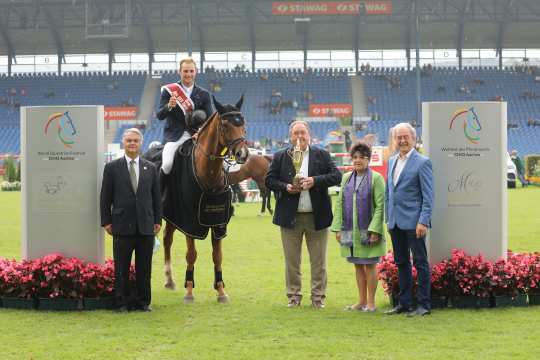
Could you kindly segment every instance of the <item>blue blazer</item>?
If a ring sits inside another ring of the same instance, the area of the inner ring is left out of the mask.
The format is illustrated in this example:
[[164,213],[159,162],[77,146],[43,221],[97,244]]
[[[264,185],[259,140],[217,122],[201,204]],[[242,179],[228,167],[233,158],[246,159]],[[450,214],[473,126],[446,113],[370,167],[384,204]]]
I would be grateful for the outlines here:
[[413,150],[398,180],[397,184],[393,184],[393,177],[398,155],[392,156],[389,160],[387,174],[387,179],[385,195],[385,204],[386,220],[389,230],[398,227],[403,230],[415,230],[418,223],[431,227],[431,220],[434,196],[433,187],[433,176],[432,165],[430,159]]

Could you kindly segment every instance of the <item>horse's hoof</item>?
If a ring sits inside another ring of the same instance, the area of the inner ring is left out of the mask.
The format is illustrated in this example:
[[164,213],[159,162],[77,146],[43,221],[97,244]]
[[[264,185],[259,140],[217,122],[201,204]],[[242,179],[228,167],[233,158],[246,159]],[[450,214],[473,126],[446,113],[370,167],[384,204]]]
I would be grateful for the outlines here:
[[190,304],[194,303],[194,296],[190,294],[191,295],[185,295],[183,299],[183,302],[186,304]]
[[175,290],[176,288],[176,286],[174,282],[170,283],[167,283],[163,286],[166,288],[170,290]]
[[224,295],[218,295],[217,298],[217,302],[220,303],[225,304],[229,303],[229,296],[226,294],[222,294]]

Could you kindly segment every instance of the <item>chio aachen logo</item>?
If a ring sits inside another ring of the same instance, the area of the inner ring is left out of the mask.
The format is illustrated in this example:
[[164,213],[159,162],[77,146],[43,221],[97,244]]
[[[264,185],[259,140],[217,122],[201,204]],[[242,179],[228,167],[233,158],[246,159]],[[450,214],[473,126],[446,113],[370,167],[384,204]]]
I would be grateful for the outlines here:
[[[49,116],[47,121],[45,125],[44,131],[45,135],[56,130],[57,136],[60,142],[67,148],[72,148],[72,146],[75,142],[75,136],[77,132],[75,125],[72,118],[70,116],[68,111],[62,113],[54,113]],[[56,126],[50,126],[55,122]]]
[[469,108],[462,108],[455,111],[452,116],[450,123],[450,131],[454,127],[458,127],[459,125],[454,126],[455,120],[456,123],[460,122],[455,119],[462,119],[462,126],[464,135],[470,143],[474,144],[478,144],[478,140],[480,140],[479,132],[482,130],[482,127],[478,117],[478,115],[474,107]]

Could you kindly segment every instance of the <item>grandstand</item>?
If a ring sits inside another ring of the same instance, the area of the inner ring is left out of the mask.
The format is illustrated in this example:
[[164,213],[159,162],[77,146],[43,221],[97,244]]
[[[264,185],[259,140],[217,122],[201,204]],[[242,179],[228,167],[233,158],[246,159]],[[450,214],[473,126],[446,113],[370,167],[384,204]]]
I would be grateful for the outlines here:
[[[262,72],[238,74],[234,72],[206,73],[199,75],[198,82],[202,87],[211,88],[211,80],[219,77],[220,91],[213,93],[221,102],[233,102],[244,93],[246,97],[243,110],[248,121],[248,139],[254,141],[269,138],[279,142],[287,138],[288,123],[300,114],[305,114],[309,104],[304,95],[307,91],[313,94],[313,103],[352,103],[351,78],[356,75],[363,79],[364,92],[372,101],[368,102],[367,111],[375,120],[368,122],[367,129],[355,133],[358,138],[370,133],[376,133],[383,144],[386,140],[389,128],[398,122],[411,121],[416,118],[415,91],[415,73],[400,69],[390,72],[383,69],[375,69],[370,72],[350,76],[344,71],[331,74],[324,71],[304,74],[298,70],[283,73],[270,71],[267,80],[261,79]],[[141,73],[122,73],[111,76],[101,73],[88,75],[75,73],[59,76],[48,74],[19,74],[13,77],[3,77],[0,87],[0,93],[7,94],[14,88],[16,95],[4,95],[9,104],[0,105],[0,153],[16,153],[20,152],[19,137],[19,106],[52,105],[85,105],[100,104],[112,106],[119,106],[129,101],[139,104],[147,74]],[[516,149],[522,154],[540,153],[540,126],[528,126],[529,119],[540,119],[540,100],[524,94],[540,94],[540,82],[535,81],[535,75],[512,69],[500,71],[492,68],[458,69],[434,69],[422,76],[422,101],[464,101],[501,99],[508,102],[508,121],[515,126],[508,129],[508,149]],[[340,121],[312,122],[313,137],[323,140],[328,132],[340,129]],[[280,91],[283,101],[297,101],[297,107],[284,107],[280,113],[273,114],[268,104],[273,91]],[[145,149],[151,141],[162,139],[163,123],[152,120],[145,133]],[[159,79],[162,84],[177,80],[177,75],[169,71]],[[114,142],[120,142],[121,133],[128,125],[118,126]],[[392,86],[388,78],[399,79],[400,86]],[[159,99],[159,91],[154,94],[156,105]],[[417,130],[421,136],[421,127]]]
[[[366,128],[354,133],[358,138],[370,133],[377,134],[381,144],[385,144],[389,127],[398,122],[409,121],[421,125],[421,114],[417,114],[417,84],[421,101],[500,100],[508,102],[508,147],[525,154],[540,153],[540,83],[537,79],[540,60],[540,40],[528,28],[540,22],[540,4],[531,1],[457,0],[433,1],[393,0],[391,6],[376,14],[361,6],[356,14],[279,14],[269,1],[188,1],[189,12],[179,12],[173,1],[155,0],[133,5],[130,24],[117,33],[110,33],[97,22],[90,25],[84,18],[88,11],[83,2],[60,0],[46,5],[47,10],[30,17],[21,16],[34,10],[32,2],[0,0],[0,7],[7,16],[1,21],[0,60],[0,153],[19,153],[19,106],[97,104],[108,106],[131,105],[150,108],[145,116],[136,120],[112,122],[110,142],[118,142],[122,129],[135,122],[145,130],[145,148],[152,140],[162,140],[163,126],[152,114],[159,99],[159,86],[147,86],[152,79],[162,84],[178,80],[175,71],[178,59],[188,54],[193,55],[201,70],[196,82],[212,91],[221,102],[233,102],[243,93],[246,97],[243,110],[248,121],[248,140],[266,142],[269,138],[278,143],[287,137],[287,125],[295,118],[309,118],[309,104],[353,104],[352,117],[371,118]],[[313,122],[314,137],[322,141],[330,131],[342,129],[347,122],[337,117]],[[125,11],[126,0],[113,0],[108,5],[110,11]],[[185,36],[178,37],[171,27],[185,29]],[[98,15],[101,4],[92,2]],[[416,60],[415,45],[420,56]]]

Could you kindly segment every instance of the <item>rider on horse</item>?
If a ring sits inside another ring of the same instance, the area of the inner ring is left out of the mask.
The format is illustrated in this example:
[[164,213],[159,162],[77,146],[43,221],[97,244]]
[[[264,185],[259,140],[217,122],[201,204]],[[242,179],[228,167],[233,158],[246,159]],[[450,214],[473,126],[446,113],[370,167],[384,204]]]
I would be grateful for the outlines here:
[[178,72],[180,76],[180,81],[175,83],[168,84],[162,87],[161,97],[157,117],[160,120],[166,120],[164,132],[164,140],[163,159],[162,170],[167,175],[171,170],[176,150],[187,140],[191,138],[192,135],[205,120],[214,113],[214,110],[210,93],[205,89],[196,85],[195,80],[197,74],[197,70],[195,62],[192,58],[184,58],[180,63]]

